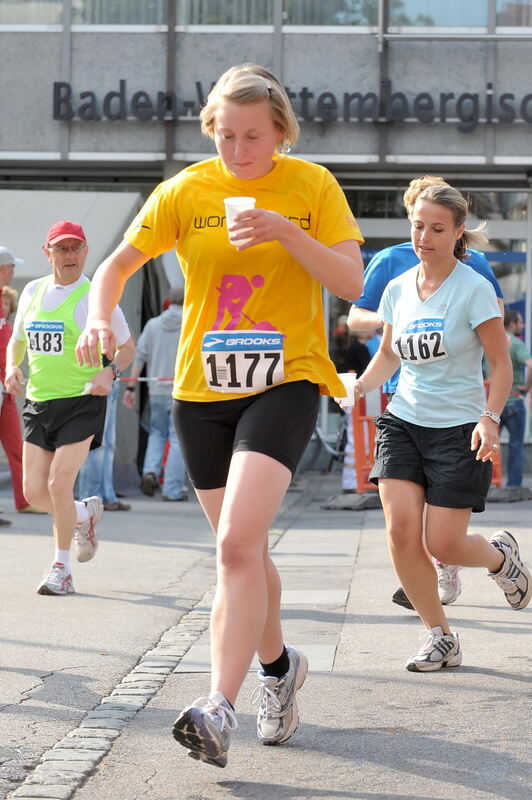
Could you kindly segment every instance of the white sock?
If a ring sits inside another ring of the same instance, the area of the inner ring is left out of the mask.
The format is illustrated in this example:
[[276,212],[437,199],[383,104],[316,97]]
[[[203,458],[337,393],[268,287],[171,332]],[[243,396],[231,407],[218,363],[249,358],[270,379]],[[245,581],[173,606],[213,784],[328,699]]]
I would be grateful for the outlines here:
[[63,550],[56,547],[55,552],[54,563],[58,563],[63,564],[68,571],[70,568],[70,550]]
[[85,503],[81,501],[75,501],[76,513],[76,524],[82,524],[86,522],[89,518],[89,512],[87,507]]

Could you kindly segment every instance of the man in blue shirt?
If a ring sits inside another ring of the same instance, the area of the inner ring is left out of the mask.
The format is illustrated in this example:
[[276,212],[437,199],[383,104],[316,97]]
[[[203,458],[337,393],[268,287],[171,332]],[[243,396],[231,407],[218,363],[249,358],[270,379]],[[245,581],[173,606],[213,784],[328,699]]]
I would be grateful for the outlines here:
[[[382,249],[370,261],[364,273],[363,293],[352,306],[348,318],[348,324],[351,330],[359,332],[373,331],[384,324],[378,313],[379,305],[384,291],[389,282],[416,265],[419,261],[409,241]],[[457,574],[459,567],[436,562],[437,567],[440,598],[443,605],[454,602],[461,592],[461,581]],[[466,264],[493,284],[502,314],[504,314],[503,294],[500,286],[484,255],[477,251],[470,249]],[[403,201],[409,217],[419,193],[432,184],[448,185],[442,177],[424,176],[411,181],[403,196]],[[392,600],[403,607],[413,608],[401,586],[394,594]],[[383,391],[390,396],[395,392],[399,375],[398,371],[383,385]]]

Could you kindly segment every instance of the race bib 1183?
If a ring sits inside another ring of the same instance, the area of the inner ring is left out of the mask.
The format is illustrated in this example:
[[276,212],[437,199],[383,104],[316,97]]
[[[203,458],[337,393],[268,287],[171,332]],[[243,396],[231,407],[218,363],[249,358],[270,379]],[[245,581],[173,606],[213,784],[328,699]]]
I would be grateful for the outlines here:
[[250,393],[260,392],[281,382],[284,378],[283,335],[277,331],[243,330],[209,331],[203,336],[202,351],[202,360],[205,379],[209,388],[215,392]]
[[28,348],[31,352],[50,355],[62,355],[64,351],[64,322],[60,321],[53,321],[33,320],[26,325],[26,331],[28,339]]
[[412,321],[400,335],[394,339],[392,349],[402,360],[421,365],[448,358],[448,354],[445,348],[444,335],[444,318],[427,318]]

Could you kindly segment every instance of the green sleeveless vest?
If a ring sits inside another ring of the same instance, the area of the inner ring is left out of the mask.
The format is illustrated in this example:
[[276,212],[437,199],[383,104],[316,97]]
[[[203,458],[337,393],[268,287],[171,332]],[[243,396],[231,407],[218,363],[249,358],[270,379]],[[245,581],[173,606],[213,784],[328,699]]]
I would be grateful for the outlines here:
[[41,306],[43,296],[51,276],[47,276],[40,282],[24,315],[24,328],[26,336],[29,373],[26,397],[34,402],[42,402],[54,399],[82,396],[85,392],[85,386],[102,367],[78,366],[75,354],[75,348],[81,331],[74,320],[74,311],[81,298],[89,291],[90,282],[85,282],[78,287],[54,311],[42,311]]

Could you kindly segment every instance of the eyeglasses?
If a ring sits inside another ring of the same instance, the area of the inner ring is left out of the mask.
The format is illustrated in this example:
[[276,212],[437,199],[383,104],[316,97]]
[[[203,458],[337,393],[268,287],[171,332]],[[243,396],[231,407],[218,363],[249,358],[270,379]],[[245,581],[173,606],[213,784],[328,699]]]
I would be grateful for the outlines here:
[[78,254],[86,247],[86,243],[76,243],[78,244],[65,245],[61,244],[54,246],[49,247],[50,251],[64,255],[68,254],[71,250],[74,254]]

